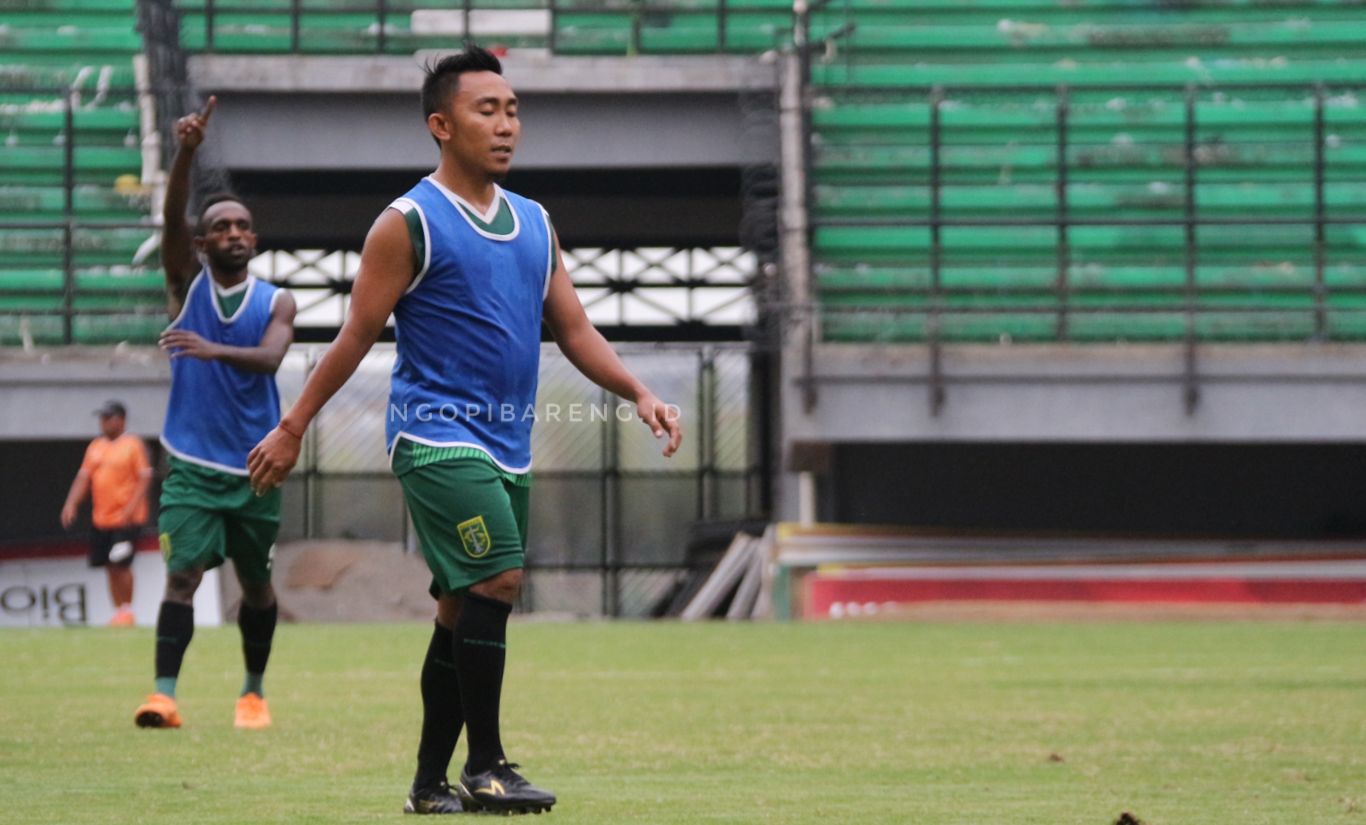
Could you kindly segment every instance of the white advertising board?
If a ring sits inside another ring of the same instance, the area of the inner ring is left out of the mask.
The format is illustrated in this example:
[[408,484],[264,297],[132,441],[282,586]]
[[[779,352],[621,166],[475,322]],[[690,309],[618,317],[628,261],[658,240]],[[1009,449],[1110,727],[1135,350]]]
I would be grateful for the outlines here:
[[[90,568],[84,556],[0,561],[0,627],[103,626],[114,615],[104,568]],[[136,554],[133,565],[134,585],[133,609],[137,627],[154,627],[165,587],[165,566],[159,552],[143,551]],[[221,624],[218,570],[211,570],[205,574],[194,600],[196,626],[216,626]]]

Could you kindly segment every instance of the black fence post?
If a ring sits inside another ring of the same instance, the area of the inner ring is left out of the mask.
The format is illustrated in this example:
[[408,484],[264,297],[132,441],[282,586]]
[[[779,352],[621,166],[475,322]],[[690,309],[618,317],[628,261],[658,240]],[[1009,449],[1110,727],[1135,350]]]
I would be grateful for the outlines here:
[[[302,457],[304,471],[302,481],[303,534],[306,539],[318,538],[319,511],[322,506],[322,499],[318,488],[320,484],[319,459],[323,425],[321,421],[305,432]],[[303,381],[306,382],[317,364],[318,354],[316,347],[311,347],[306,351]],[[405,509],[403,528],[401,532],[406,540],[407,518]]]
[[780,412],[780,400],[774,385],[780,381],[775,377],[777,359],[766,346],[752,346],[747,352],[749,410],[746,419],[748,437],[745,457],[746,477],[746,515],[757,512],[769,513],[774,509],[772,477],[765,469],[776,466],[777,456],[781,455],[781,439],[777,422]]
[[291,0],[290,31],[290,52],[297,55],[301,50],[301,22],[302,4],[301,0]]
[[[601,450],[602,471],[600,477],[600,494],[602,503],[600,560],[599,564],[602,610],[604,616],[616,616],[619,609],[618,580],[615,567],[617,551],[616,540],[620,515],[618,495],[619,481],[619,468],[616,439],[615,416],[609,415],[604,419]],[[598,395],[605,409],[611,400],[605,390]]]
[[1314,155],[1313,176],[1314,198],[1314,277],[1313,294],[1314,316],[1314,339],[1325,340],[1329,335],[1327,316],[1326,256],[1327,252],[1326,225],[1326,161],[1325,96],[1323,84],[1317,84],[1314,90]]
[[718,4],[717,9],[717,47],[719,52],[725,52],[727,48],[728,8],[728,0],[717,0]]
[[930,285],[929,304],[926,320],[926,332],[930,361],[929,405],[932,417],[938,417],[946,401],[942,359],[941,303],[943,298],[942,269],[942,162],[941,158],[942,136],[941,109],[946,90],[938,85],[930,93],[929,130],[929,182],[930,194],[929,213],[930,247],[929,251]]
[[63,105],[63,186],[64,190],[63,213],[63,283],[62,316],[63,344],[68,345],[74,344],[74,310],[76,286],[74,259],[74,233],[75,213],[74,198],[75,176],[75,149],[74,102],[77,91],[75,86],[67,87]]
[[549,0],[550,23],[547,40],[547,48],[551,55],[555,55],[558,45],[557,33],[559,24],[558,17],[559,12],[558,5],[558,0]]
[[[794,25],[794,36],[798,66],[796,98],[799,112],[801,159],[803,179],[802,210],[806,219],[805,241],[808,250],[814,249],[814,232],[810,218],[814,201],[814,154],[812,103],[812,73],[810,49],[810,6],[798,3]],[[803,409],[810,414],[817,404],[816,384],[814,377],[814,353],[817,333],[816,329],[823,321],[815,296],[813,270],[808,254],[808,264],[804,273],[806,306],[798,310],[806,313],[802,346],[802,375],[805,380],[802,387]]]
[[1198,252],[1196,187],[1197,183],[1197,129],[1196,125],[1197,91],[1195,85],[1187,85],[1185,95],[1184,163],[1184,213],[1183,220],[1185,237],[1184,252],[1185,279],[1184,284],[1184,404],[1187,415],[1192,415],[1198,406],[1200,393],[1198,384],[1196,347],[1197,343],[1196,317]]
[[697,351],[697,374],[696,415],[697,425],[696,444],[697,454],[696,519],[704,520],[715,516],[715,439],[717,430],[716,411],[715,366],[715,352],[704,344]]
[[387,5],[386,0],[378,0],[377,5],[377,24],[378,28],[377,37],[377,53],[382,54],[386,53],[387,39]]
[[1056,208],[1057,212],[1057,266],[1056,297],[1058,314],[1056,336],[1059,341],[1066,341],[1069,335],[1070,268],[1071,264],[1070,250],[1068,152],[1069,90],[1065,84],[1057,87],[1057,105],[1056,120],[1057,142]]
[[632,18],[630,40],[628,47],[628,55],[634,56],[641,53],[641,49],[643,18],[644,12],[641,4],[642,0],[636,0],[633,4]]
[[208,52],[214,52],[215,18],[215,0],[205,0],[204,13],[205,11],[205,50]]

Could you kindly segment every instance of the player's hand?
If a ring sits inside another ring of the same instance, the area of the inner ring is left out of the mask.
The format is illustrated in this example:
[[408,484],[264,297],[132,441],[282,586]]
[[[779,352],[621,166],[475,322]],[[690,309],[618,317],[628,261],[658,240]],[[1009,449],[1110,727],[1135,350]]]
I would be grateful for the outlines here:
[[249,454],[247,464],[250,475],[250,485],[257,496],[261,496],[273,489],[281,486],[297,462],[301,448],[301,439],[277,426],[261,440]]
[[668,439],[662,453],[666,457],[671,457],[680,446],[683,436],[680,421],[681,412],[679,408],[665,403],[652,394],[647,392],[637,402],[637,414],[641,421],[647,425],[656,438],[663,438],[667,434]]
[[77,507],[73,504],[64,504],[60,516],[61,523],[64,529],[69,529],[75,521],[77,513]]
[[159,348],[170,353],[171,359],[190,357],[202,360],[212,360],[218,357],[221,350],[220,345],[208,341],[196,333],[184,330],[172,329],[162,333],[158,342]]
[[210,96],[203,110],[182,117],[177,120],[175,126],[175,135],[180,146],[190,150],[197,149],[202,143],[205,137],[207,125],[216,105],[216,96]]

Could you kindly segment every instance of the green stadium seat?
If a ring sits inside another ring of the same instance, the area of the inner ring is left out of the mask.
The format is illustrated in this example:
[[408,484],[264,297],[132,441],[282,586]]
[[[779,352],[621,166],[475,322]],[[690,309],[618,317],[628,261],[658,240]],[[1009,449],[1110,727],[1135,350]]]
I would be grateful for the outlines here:
[[[839,43],[831,60],[815,60],[811,194],[813,282],[826,341],[1014,340],[1178,340],[1192,332],[1204,340],[1362,339],[1366,233],[1361,225],[1326,225],[1322,260],[1316,259],[1314,216],[1366,215],[1366,113],[1356,100],[1366,82],[1366,7],[1349,1],[1296,4],[1293,10],[1257,2],[1158,4],[1133,0],[853,0],[812,20],[817,33],[852,19],[857,28]],[[1298,223],[1199,226],[1192,258],[1181,224],[1189,209],[1205,220],[1273,219]],[[1315,187],[1315,85],[1323,87],[1325,144],[1321,203]],[[1196,89],[1193,165],[1188,159],[1185,86]],[[1059,159],[1057,86],[1067,86],[1066,150]],[[1065,171],[1065,215],[1085,223],[1059,230],[1059,179]],[[932,136],[930,89],[942,87],[937,136]],[[946,221],[935,249],[928,223],[934,213]],[[1193,320],[1186,317],[1188,267],[1195,284]],[[938,141],[937,199],[932,191],[931,146]],[[1187,165],[1193,166],[1192,206],[1187,208]],[[1326,329],[1315,326],[1319,307],[1329,311]],[[1166,86],[1166,90],[1122,88],[1138,82]],[[1123,225],[1146,219],[1172,225]],[[1321,263],[1323,292],[1315,298]]]
[[12,54],[29,52],[46,53],[55,51],[78,52],[89,58],[108,54],[119,55],[140,49],[141,43],[140,38],[130,25],[113,28],[88,29],[76,27],[69,31],[66,25],[53,23],[54,28],[11,28],[6,32],[0,34],[0,46]]
[[1310,85],[1318,82],[1356,84],[1366,81],[1366,61],[1299,60],[1282,64],[1263,59],[1243,58],[1196,64],[1188,61],[1143,64],[1141,75],[1128,62],[1096,63],[1071,62],[1042,64],[1020,63],[988,64],[896,64],[850,65],[835,63],[813,67],[813,81],[820,86],[901,88],[922,87],[940,84],[967,84],[1028,87],[1065,85],[1078,86],[1115,86],[1135,83],[1139,77],[1144,84],[1177,86],[1185,84],[1207,85],[1289,83]]
[[[713,53],[721,49],[721,4],[715,0],[669,2],[667,11],[645,10],[630,0],[587,0],[552,4],[546,0],[473,0],[472,34],[483,43],[516,48],[547,48],[552,42],[549,24],[544,31],[528,30],[523,22],[500,28],[498,12],[546,12],[553,25],[555,50],[563,54],[594,55]],[[315,54],[363,54],[379,51],[400,55],[424,48],[448,48],[460,41],[463,33],[432,29],[424,22],[435,10],[460,14],[464,4],[453,0],[409,0],[387,4],[383,44],[379,37],[379,17],[373,12],[337,12],[335,4],[314,0],[303,0],[297,51]],[[205,3],[199,0],[177,2],[182,16],[182,46],[193,51],[266,54],[286,53],[294,50],[289,0],[228,0],[215,2],[210,46]],[[792,26],[791,0],[743,0],[726,3],[724,50],[745,53],[771,49],[785,41]],[[415,25],[413,12],[423,13]]]
[[128,0],[21,0],[12,11],[16,13],[29,13],[38,14],[48,12],[56,12],[67,16],[67,22],[73,22],[72,15],[79,15],[78,19],[90,19],[100,15],[126,18],[131,6]]
[[[0,345],[152,341],[165,320],[165,302],[158,270],[132,264],[135,255],[155,230],[147,222],[149,199],[139,185],[142,169],[140,109],[134,89],[133,57],[141,51],[134,0],[24,0],[20,8],[6,8],[0,33],[0,138],[6,145],[0,156],[0,237]],[[73,145],[71,216],[77,222],[71,236],[73,338],[66,338],[66,235],[61,225],[67,218],[66,142]],[[74,87],[70,135],[67,131],[65,88]]]
[[[110,187],[91,185],[78,185],[73,192],[72,204],[75,215],[82,220],[111,222],[125,220],[134,215],[144,215],[149,207],[148,196],[140,191],[124,194]],[[0,222],[61,219],[64,214],[66,192],[62,185],[50,186],[0,186]]]
[[[1357,216],[1366,212],[1366,110],[1357,100],[1366,81],[1366,6],[1349,0],[1280,4],[1256,0],[1186,3],[1117,0],[840,0],[811,16],[815,38],[853,22],[856,28],[815,61],[811,188],[813,281],[826,341],[1015,340],[1176,340],[1191,332],[1211,340],[1291,340],[1319,334],[1366,340],[1366,226],[1328,224],[1321,259],[1316,259],[1314,215]],[[19,88],[65,84],[105,66],[114,89],[131,85],[132,0],[29,0],[0,36],[0,138],[0,221],[59,219],[65,214],[61,102]],[[632,0],[557,1],[545,34],[522,22],[486,42],[579,55],[758,53],[785,41],[792,26],[791,0],[682,0],[645,7]],[[463,25],[457,0],[393,0],[385,17],[325,0],[305,0],[296,44],[289,16],[295,0],[216,0],[212,50],[231,53],[396,54],[453,46]],[[114,276],[151,232],[147,227],[78,232],[77,277],[78,335],[153,334],[162,320],[158,279],[149,274]],[[112,183],[140,171],[137,107],[113,97],[77,113],[75,215],[87,220],[139,220],[148,207],[134,186],[120,196]],[[30,228],[5,233],[0,300],[26,300],[30,336],[62,330],[60,231]],[[180,0],[183,44],[190,50],[209,49],[204,0]],[[1204,220],[1272,219],[1297,223],[1200,226],[1192,256],[1181,220],[1191,208]],[[1314,86],[1324,89],[1323,194],[1315,190]],[[475,12],[547,12],[548,0],[472,0]],[[1186,157],[1186,86],[1196,89],[1193,166]],[[1066,151],[1058,157],[1058,86],[1067,86]],[[945,88],[934,139],[929,89]],[[938,201],[931,190],[931,146],[938,140]],[[928,220],[981,223],[945,226],[934,249]],[[1062,231],[1051,224],[1064,208],[1075,224]],[[1067,239],[1063,284],[1058,278],[1062,237]],[[1315,326],[1319,307],[1329,308],[1327,328]],[[1117,89],[1140,81],[1164,89]],[[1321,265],[1324,293],[1314,298]]]

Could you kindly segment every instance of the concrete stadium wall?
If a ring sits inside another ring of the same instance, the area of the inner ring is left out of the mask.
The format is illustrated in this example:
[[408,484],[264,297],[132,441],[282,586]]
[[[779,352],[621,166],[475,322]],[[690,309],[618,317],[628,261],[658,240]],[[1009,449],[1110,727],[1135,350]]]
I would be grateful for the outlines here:
[[943,354],[944,407],[935,415],[930,398],[932,364],[927,346],[817,346],[809,373],[815,380],[815,405],[807,411],[799,390],[804,374],[800,345],[789,348],[784,363],[784,427],[788,441],[1062,441],[1101,442],[1268,441],[1273,442],[1366,441],[1366,347],[1355,345],[1205,345],[1198,348],[1195,374],[1199,393],[1198,405],[1188,414],[1184,401],[1184,349],[1178,345],[1057,345],[947,346]]
[[[771,102],[776,67],[751,57],[564,58],[516,55],[504,59],[505,70],[522,103],[523,135],[508,186],[548,207],[566,246],[711,246],[737,243],[742,212],[741,169],[775,161],[778,142]],[[426,53],[408,57],[240,56],[201,55],[190,59],[191,80],[203,95],[218,94],[219,102],[202,155],[206,166],[225,169],[257,213],[264,245],[274,248],[357,248],[377,213],[437,164],[437,151],[424,126],[418,95]]]
[[92,438],[99,433],[93,411],[106,399],[122,400],[129,412],[127,429],[154,441],[161,432],[169,388],[170,372],[168,358],[154,347],[119,347],[70,347],[27,351],[17,348],[0,348],[0,441],[30,441]]
[[[747,136],[739,102],[742,93],[774,88],[774,70],[756,59],[708,56],[697,58],[508,58],[504,71],[520,98],[524,135],[515,164],[522,169],[629,168],[738,166],[776,158],[776,136]],[[191,80],[202,94],[219,94],[221,105],[210,127],[211,158],[229,169],[278,170],[429,169],[435,165],[436,150],[424,126],[418,100],[424,55],[413,57],[236,57],[205,55],[190,59]],[[251,135],[251,141],[213,140],[218,135]]]
[[[1366,465],[1366,348],[1351,346],[1203,346],[1199,356],[1200,402],[1189,415],[1184,404],[1179,347],[949,347],[945,354],[946,397],[938,416],[931,413],[924,348],[819,347],[812,372],[821,378],[812,410],[803,406],[799,351],[785,353],[781,384],[777,519],[799,518],[798,470],[812,469],[817,490],[815,516],[865,522],[910,519],[911,523],[1005,528],[1128,529],[1332,535],[1351,534],[1366,522],[1356,507]],[[63,493],[78,458],[78,448],[96,432],[92,412],[103,399],[117,396],[130,406],[130,429],[154,441],[161,427],[170,372],[163,356],[149,347],[104,349],[0,350],[0,462],[7,477],[37,487],[35,472],[51,474],[46,487]],[[40,443],[66,444],[61,468],[32,459],[49,453]]]
[[[836,458],[847,445],[884,445],[863,456],[886,457],[904,446],[924,450],[953,444],[1000,448],[995,457],[1026,444],[1052,445],[1051,455],[1073,450],[1069,466],[1080,468],[1093,459],[1078,447],[1140,446],[1144,462],[1183,446],[1228,446],[1230,456],[1256,445],[1287,447],[1292,455],[1317,445],[1366,445],[1366,347],[1347,345],[1209,345],[1198,348],[1196,364],[1198,403],[1188,412],[1185,399],[1183,348],[1172,345],[1056,346],[946,346],[942,362],[944,400],[937,414],[932,407],[930,352],[923,346],[815,346],[809,361],[799,342],[784,350],[780,398],[782,468],[777,468],[778,518],[794,521],[802,516],[854,518],[866,501],[860,521],[915,512],[918,484],[901,477],[901,462],[891,460],[854,462],[884,491],[880,501],[869,500],[870,490],[836,469]],[[1125,483],[1121,465],[1116,465],[1111,492],[1136,497],[1153,496],[1152,488]],[[965,516],[957,510],[932,507],[915,517],[920,524],[956,522]],[[984,492],[981,525],[992,523],[991,490],[1007,489],[979,485]],[[806,470],[815,495],[802,502],[801,472]],[[1324,465],[1323,476],[1335,484],[1346,484],[1340,471]],[[1236,477],[1243,458],[1221,460],[1220,466]],[[814,378],[812,406],[803,392],[807,376]],[[1305,516],[1333,523],[1332,513]],[[1187,499],[1190,511],[1201,509],[1194,499]],[[1069,520],[1056,511],[1059,529]]]

